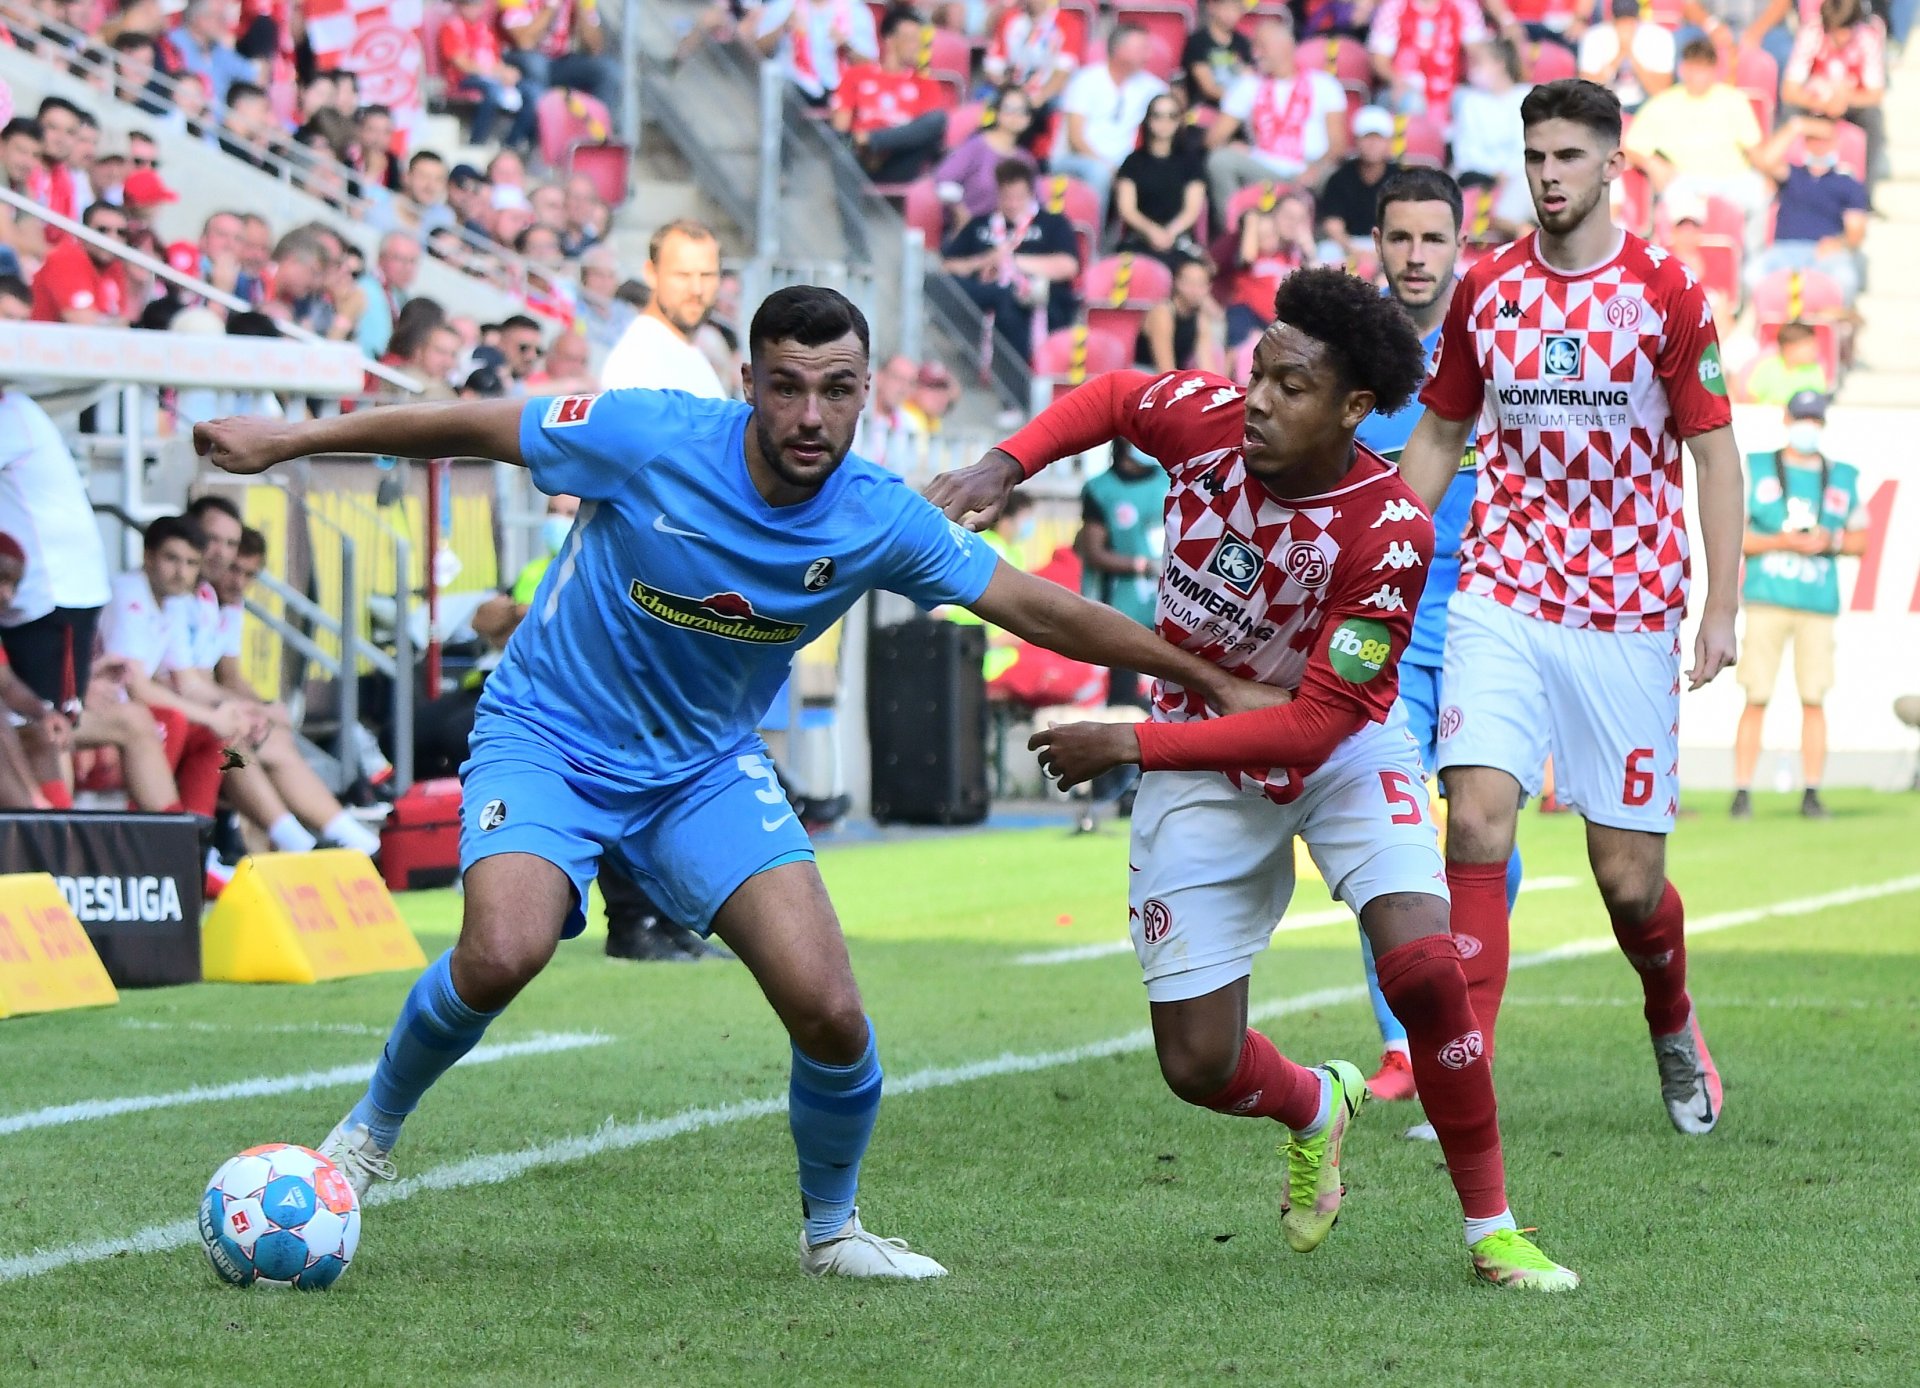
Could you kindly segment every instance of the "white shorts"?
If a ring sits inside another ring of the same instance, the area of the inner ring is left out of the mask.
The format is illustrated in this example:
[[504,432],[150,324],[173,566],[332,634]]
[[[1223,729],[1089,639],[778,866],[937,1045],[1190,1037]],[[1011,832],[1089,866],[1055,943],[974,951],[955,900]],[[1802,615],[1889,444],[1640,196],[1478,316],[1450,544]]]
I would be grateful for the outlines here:
[[1151,772],[1142,777],[1132,817],[1129,926],[1151,1002],[1173,1002],[1203,996],[1249,975],[1253,957],[1265,948],[1294,891],[1294,836],[1302,837],[1332,894],[1357,913],[1376,896],[1412,892],[1448,900],[1444,869],[1417,748],[1397,711],[1384,725],[1370,725],[1346,740],[1328,762],[1307,778],[1302,796],[1287,806],[1236,788],[1216,772]]
[[1491,597],[1456,594],[1449,607],[1442,680],[1438,767],[1487,766],[1511,774],[1530,797],[1540,792],[1545,759],[1553,757],[1555,798],[1596,825],[1664,834],[1671,832],[1677,813],[1677,739],[1680,657],[1678,632],[1616,632],[1579,628],[1518,614]]

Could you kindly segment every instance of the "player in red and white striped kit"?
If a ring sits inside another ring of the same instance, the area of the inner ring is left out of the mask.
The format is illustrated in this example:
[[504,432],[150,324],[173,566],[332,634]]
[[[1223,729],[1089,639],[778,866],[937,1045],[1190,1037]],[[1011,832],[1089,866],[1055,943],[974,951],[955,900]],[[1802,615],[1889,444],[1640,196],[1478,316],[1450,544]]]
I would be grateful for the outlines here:
[[1483,407],[1491,420],[1479,439],[1480,471],[1443,658],[1438,764],[1449,805],[1447,868],[1454,920],[1479,1022],[1491,1047],[1509,956],[1505,871],[1522,801],[1540,790],[1544,760],[1552,755],[1557,797],[1586,818],[1589,860],[1621,947],[1640,975],[1665,1106],[1681,1133],[1708,1133],[1721,1113],[1721,1084],[1687,994],[1684,913],[1665,871],[1665,845],[1676,816],[1681,621],[1688,595],[1689,549],[1682,504],[1682,442],[1696,461],[1708,586],[1689,682],[1697,689],[1732,663],[1743,518],[1741,471],[1712,316],[1702,287],[1677,259],[1611,222],[1607,188],[1622,171],[1620,103],[1605,87],[1572,79],[1536,86],[1522,105],[1527,169],[1541,229],[1473,266],[1456,290],[1442,332],[1438,368],[1421,397],[1428,411],[1402,453],[1402,473],[1430,504],[1443,494]]
[[952,518],[990,524],[1014,486],[1052,462],[1121,437],[1169,471],[1165,555],[1155,627],[1161,637],[1234,673],[1290,692],[1291,701],[1255,713],[1216,717],[1193,691],[1158,682],[1148,724],[1074,724],[1035,735],[1044,765],[1068,787],[1124,762],[1144,769],[1132,819],[1130,924],[1145,978],[1160,1069],[1178,1097],[1224,1114],[1277,1120],[1292,1131],[1283,1229],[1293,1249],[1310,1252],[1326,1237],[1341,1204],[1341,1142],[1367,1091],[1359,1071],[1343,1060],[1308,1069],[1286,1058],[1247,1021],[1249,972],[1293,894],[1293,838],[1304,839],[1331,890],[1357,913],[1375,951],[1381,988],[1407,1028],[1418,1086],[1461,1200],[1475,1273],[1500,1285],[1562,1290],[1579,1282],[1518,1232],[1508,1207],[1492,1077],[1449,925],[1444,871],[1415,744],[1394,695],[1434,539],[1431,518],[1391,464],[1354,442],[1354,430],[1373,409],[1399,409],[1426,376],[1419,333],[1396,303],[1339,270],[1313,269],[1290,276],[1276,296],[1277,323],[1260,339],[1247,392],[1209,372],[1111,373],[1064,397],[973,467],[936,480],[928,495]]

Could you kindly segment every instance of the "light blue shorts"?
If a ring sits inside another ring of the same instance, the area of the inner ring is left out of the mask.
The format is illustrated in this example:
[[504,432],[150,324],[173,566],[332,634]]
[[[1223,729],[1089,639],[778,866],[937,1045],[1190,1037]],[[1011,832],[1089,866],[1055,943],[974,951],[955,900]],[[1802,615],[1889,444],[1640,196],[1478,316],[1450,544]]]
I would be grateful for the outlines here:
[[756,739],[674,785],[647,790],[616,785],[573,766],[549,743],[483,718],[462,771],[461,874],[475,863],[499,853],[528,853],[552,863],[568,875],[576,894],[562,936],[569,939],[584,930],[583,902],[603,855],[619,862],[670,919],[706,934],[719,907],[750,877],[786,863],[815,858],[811,843],[781,788],[764,745]]
[[1403,659],[1399,666],[1399,700],[1405,711],[1407,730],[1418,745],[1421,765],[1429,777],[1434,773],[1436,764],[1441,668],[1412,664]]

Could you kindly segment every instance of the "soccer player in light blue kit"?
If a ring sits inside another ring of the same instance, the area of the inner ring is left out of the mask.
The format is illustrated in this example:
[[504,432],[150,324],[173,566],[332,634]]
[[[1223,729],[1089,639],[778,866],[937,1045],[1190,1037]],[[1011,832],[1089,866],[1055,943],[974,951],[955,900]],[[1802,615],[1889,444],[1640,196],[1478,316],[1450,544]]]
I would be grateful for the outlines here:
[[965,605],[989,622],[1076,659],[1147,671],[1200,691],[1222,711],[1269,706],[1275,695],[1161,641],[1125,616],[1011,568],[886,470],[847,454],[869,385],[868,326],[856,307],[834,291],[801,285],[776,292],[753,317],[745,404],[642,389],[537,400],[392,407],[302,423],[230,418],[196,426],[195,447],[226,471],[249,474],[309,453],[488,457],[528,467],[541,491],[579,495],[582,509],[480,701],[463,778],[461,862],[466,890],[460,940],[415,982],[365,1094],[321,1146],[360,1191],[395,1171],[388,1154],[424,1091],[477,1043],[487,1026],[583,924],[582,902],[602,855],[615,857],[676,919],[720,936],[749,968],[792,1038],[789,1115],[802,1197],[801,1267],[810,1274],[919,1278],[943,1275],[939,1262],[863,1230],[854,1205],[858,1171],[878,1110],[883,1080],[875,1041],[811,847],[782,792],[755,729],[796,653],[874,587],[895,590],[924,605]]
[[[1455,284],[1455,264],[1460,250],[1463,204],[1460,186],[1446,173],[1418,165],[1391,172],[1381,185],[1374,239],[1390,294],[1413,318],[1432,361]],[[1449,600],[1458,585],[1460,544],[1474,498],[1476,456],[1467,452],[1434,516],[1434,553],[1407,650],[1402,658],[1399,696],[1428,774],[1433,773],[1438,735],[1440,677]],[[1361,942],[1367,985],[1384,1048],[1379,1070],[1368,1080],[1369,1091],[1378,1099],[1398,1100],[1416,1097],[1405,1028],[1392,1012],[1378,984],[1372,951],[1362,930]],[[1424,410],[1416,400],[1392,415],[1371,414],[1356,431],[1356,440],[1396,463]],[[1508,864],[1507,893],[1510,910],[1521,881],[1521,861],[1517,847]],[[1431,1127],[1421,1124],[1408,1134],[1430,1138]]]

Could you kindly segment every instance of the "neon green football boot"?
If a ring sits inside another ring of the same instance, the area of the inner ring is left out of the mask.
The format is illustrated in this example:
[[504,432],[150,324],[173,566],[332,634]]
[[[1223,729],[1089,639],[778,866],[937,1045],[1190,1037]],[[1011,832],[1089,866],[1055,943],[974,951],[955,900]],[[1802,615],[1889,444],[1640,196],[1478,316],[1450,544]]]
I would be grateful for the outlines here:
[[1323,1242],[1336,1221],[1344,1193],[1340,1167],[1342,1145],[1349,1126],[1368,1096],[1366,1082],[1355,1065],[1336,1059],[1317,1068],[1332,1082],[1329,1120],[1320,1132],[1309,1138],[1292,1137],[1286,1149],[1288,1164],[1287,1192],[1283,1200],[1283,1230],[1290,1247],[1297,1252],[1311,1252]]
[[1581,1284],[1578,1275],[1570,1269],[1556,1264],[1519,1230],[1510,1229],[1493,1232],[1470,1246],[1475,1277],[1500,1287],[1552,1292],[1573,1290]]

